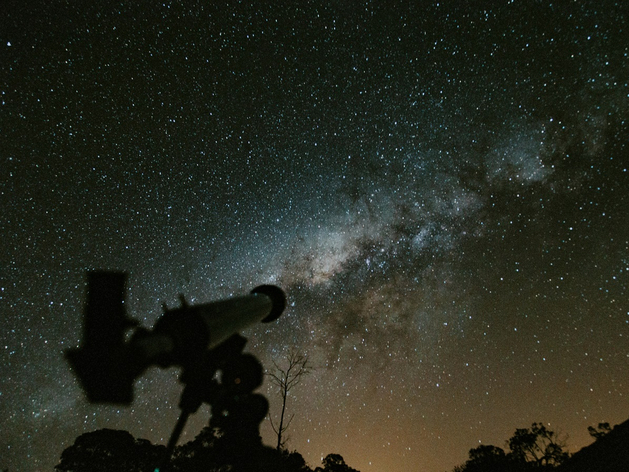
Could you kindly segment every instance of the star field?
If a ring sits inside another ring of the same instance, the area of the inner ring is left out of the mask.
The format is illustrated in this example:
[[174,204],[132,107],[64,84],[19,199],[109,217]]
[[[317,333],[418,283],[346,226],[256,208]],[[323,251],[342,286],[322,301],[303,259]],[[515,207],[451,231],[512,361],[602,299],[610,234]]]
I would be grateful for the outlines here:
[[[290,307],[277,322],[248,329],[248,348],[269,368],[293,347],[307,354],[314,369],[288,400],[295,417],[288,444],[314,468],[327,453],[340,453],[349,465],[363,472],[415,470],[441,472],[465,461],[468,450],[481,444],[502,445],[515,429],[540,421],[567,436],[571,452],[591,442],[586,427],[602,422],[619,423],[629,418],[629,300],[629,160],[627,147],[629,104],[628,8],[621,2],[377,2],[230,2],[216,5],[193,2],[124,3],[108,0],[91,5],[68,1],[22,3],[9,1],[0,20],[0,223],[1,397],[0,467],[16,472],[52,470],[62,452],[81,433],[108,427],[164,444],[177,420],[180,389],[176,370],[151,369],[136,382],[134,404],[127,408],[88,404],[62,353],[79,345],[87,269],[128,271],[127,313],[149,329],[161,313],[161,303],[177,307],[179,292],[194,304],[245,293],[258,284],[275,283],[287,292]],[[181,441],[191,440],[209,420],[205,406],[188,423]],[[268,381],[262,388],[275,415],[280,401]],[[266,444],[274,444],[269,424],[261,427]]]

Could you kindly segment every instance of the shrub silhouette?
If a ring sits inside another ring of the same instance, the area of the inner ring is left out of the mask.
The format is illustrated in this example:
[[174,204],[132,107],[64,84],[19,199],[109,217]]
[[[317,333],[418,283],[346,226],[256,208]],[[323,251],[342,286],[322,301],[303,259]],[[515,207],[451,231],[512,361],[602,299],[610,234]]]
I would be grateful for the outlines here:
[[96,431],[82,434],[76,439],[74,444],[63,451],[60,461],[54,468],[59,471],[76,472],[108,472],[118,470],[132,472],[145,472],[155,466],[164,454],[165,447],[151,444],[148,440],[140,439],[134,439],[132,435],[126,431],[107,429],[102,429]]

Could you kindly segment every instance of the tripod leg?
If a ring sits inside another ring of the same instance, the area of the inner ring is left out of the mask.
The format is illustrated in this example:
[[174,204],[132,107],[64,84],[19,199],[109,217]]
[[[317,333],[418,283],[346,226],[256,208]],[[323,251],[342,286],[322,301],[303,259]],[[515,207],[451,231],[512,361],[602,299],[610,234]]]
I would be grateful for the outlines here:
[[170,459],[181,434],[189,416],[190,412],[186,409],[182,410],[168,442],[166,450],[160,466],[155,469],[154,472],[166,472],[165,467]]

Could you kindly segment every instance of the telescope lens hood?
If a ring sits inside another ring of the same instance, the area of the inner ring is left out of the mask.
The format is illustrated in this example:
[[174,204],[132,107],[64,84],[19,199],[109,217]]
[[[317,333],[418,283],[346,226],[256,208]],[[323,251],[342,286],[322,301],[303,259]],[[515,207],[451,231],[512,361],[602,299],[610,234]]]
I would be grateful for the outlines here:
[[261,320],[264,323],[268,323],[276,320],[281,315],[285,308],[287,303],[286,296],[283,290],[274,285],[261,285],[251,290],[251,294],[259,293],[268,296],[272,302],[272,309],[268,316]]

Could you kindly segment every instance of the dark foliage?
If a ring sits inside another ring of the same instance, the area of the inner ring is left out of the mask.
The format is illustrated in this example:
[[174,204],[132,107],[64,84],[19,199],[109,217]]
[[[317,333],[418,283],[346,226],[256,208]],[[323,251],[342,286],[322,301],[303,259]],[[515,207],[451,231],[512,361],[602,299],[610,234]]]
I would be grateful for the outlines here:
[[[259,439],[248,444],[236,444],[224,436],[217,428],[205,427],[194,440],[177,447],[170,463],[161,469],[165,472],[312,472],[298,452],[279,451],[262,445]],[[166,447],[152,445],[148,440],[134,439],[129,432],[105,429],[79,435],[73,445],[63,451],[60,462],[54,469],[66,472],[148,472],[152,471],[161,463]],[[342,469],[350,472],[354,469]]]
[[464,467],[459,467],[458,470],[469,472],[499,472],[507,469],[511,462],[503,449],[492,445],[481,445],[469,451],[469,458]]
[[554,469],[567,460],[569,454],[563,451],[564,445],[553,431],[549,430],[541,423],[533,423],[530,428],[517,429],[512,437],[508,440],[509,452],[505,452],[502,448],[490,445],[482,445],[469,451],[469,460],[463,465],[455,468],[453,472],[500,472],[505,471],[514,472],[534,470],[539,471]]
[[219,429],[206,426],[194,440],[176,448],[171,465],[168,472],[221,472],[225,471],[236,472],[312,472],[299,453],[276,449],[264,446],[258,438],[246,444],[241,443],[236,445],[230,438],[223,435]]
[[74,472],[110,472],[114,471],[143,472],[150,470],[158,464],[165,451],[165,446],[157,446],[144,439],[134,439],[132,435],[126,431],[105,429],[83,434],[76,439],[74,444],[63,451],[60,462],[55,468],[59,471]]
[[346,464],[342,456],[338,454],[328,454],[322,461],[323,468],[317,467],[314,472],[358,472],[357,470],[350,467]]
[[556,467],[567,460],[568,454],[562,450],[564,446],[558,438],[556,433],[548,429],[541,423],[533,423],[531,428],[516,429],[514,434],[508,441],[509,447],[511,451],[510,455],[515,463],[526,463],[536,467],[547,466]]
[[607,422],[603,422],[605,423],[599,423],[597,429],[592,426],[588,426],[588,431],[590,435],[591,436],[596,439],[599,439],[607,435],[611,430],[610,424]]

